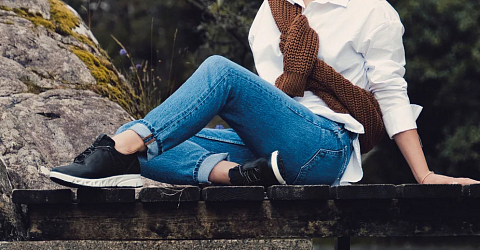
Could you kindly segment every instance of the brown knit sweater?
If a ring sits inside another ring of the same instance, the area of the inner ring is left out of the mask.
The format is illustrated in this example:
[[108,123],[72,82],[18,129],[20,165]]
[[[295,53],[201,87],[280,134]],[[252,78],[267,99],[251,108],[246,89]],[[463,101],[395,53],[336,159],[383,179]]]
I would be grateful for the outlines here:
[[294,5],[285,0],[269,0],[270,8],[276,23],[281,33],[280,49],[284,56],[284,73],[276,79],[275,85],[284,92],[293,97],[300,97],[304,95],[304,91],[310,91],[319,97],[334,111],[338,113],[349,113],[364,126],[365,134],[359,136],[362,154],[369,151],[380,142],[385,130],[379,105],[373,94],[366,90],[354,85],[322,60],[318,59],[319,41],[318,34],[309,26],[307,18],[301,14],[302,6]]

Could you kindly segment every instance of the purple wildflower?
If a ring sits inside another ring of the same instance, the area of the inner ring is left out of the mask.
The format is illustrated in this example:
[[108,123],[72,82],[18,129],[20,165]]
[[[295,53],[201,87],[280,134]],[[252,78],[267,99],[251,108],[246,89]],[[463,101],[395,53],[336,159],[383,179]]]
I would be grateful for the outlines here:
[[136,69],[140,69],[141,68],[141,64],[136,64],[135,68],[136,66]]
[[121,56],[126,56],[127,55],[127,51],[126,50],[122,48],[119,52]]
[[224,126],[220,124],[218,125],[217,126],[216,124],[215,129],[224,129]]

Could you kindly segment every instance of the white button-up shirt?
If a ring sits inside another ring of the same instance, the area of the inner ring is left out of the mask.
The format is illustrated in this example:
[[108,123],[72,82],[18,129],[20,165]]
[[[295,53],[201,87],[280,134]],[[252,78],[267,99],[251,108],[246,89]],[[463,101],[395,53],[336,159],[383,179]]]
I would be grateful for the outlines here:
[[[303,0],[287,0],[293,4],[297,4],[303,7],[303,13],[307,18],[311,27],[318,33],[320,42],[318,58],[326,62],[354,84],[373,93],[380,105],[387,133],[391,138],[397,133],[416,128],[416,120],[422,109],[419,105],[411,105],[407,93],[407,84],[403,77],[405,73],[405,56],[402,38],[404,29],[397,12],[393,8],[386,0],[317,0],[310,3],[306,9]],[[249,33],[249,41],[253,54],[256,68],[260,77],[272,84],[283,72],[283,56],[279,48],[280,32],[273,18],[268,1],[264,0],[254,20]],[[306,91],[304,97],[295,97],[294,99],[308,108],[314,113],[343,124],[347,130],[359,134],[365,133],[363,126],[350,115],[335,113],[318,97],[310,91]],[[343,176],[338,184],[343,185],[361,180],[363,174],[361,163],[360,145],[357,137],[353,142],[354,149],[348,165]]]

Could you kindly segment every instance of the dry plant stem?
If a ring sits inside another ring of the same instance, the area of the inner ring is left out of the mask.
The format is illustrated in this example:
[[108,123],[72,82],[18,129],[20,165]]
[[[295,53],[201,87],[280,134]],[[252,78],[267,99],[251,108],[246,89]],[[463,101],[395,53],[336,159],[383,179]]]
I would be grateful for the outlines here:
[[151,81],[154,81],[153,72],[153,40],[153,26],[154,18],[152,17],[151,25],[150,36],[151,34],[150,41],[151,39],[150,44],[150,60],[151,64],[150,69],[150,77]]
[[91,22],[90,7],[90,0],[88,0],[87,12],[88,20],[88,28],[91,29]]
[[[140,105],[142,110],[145,114],[149,112],[149,111],[146,106],[145,101],[147,97],[143,87],[143,83],[141,80],[140,76],[137,71],[134,71],[137,79],[141,97],[143,101],[142,101]],[[130,61],[132,67],[134,67],[135,64],[132,58],[125,47],[115,36],[111,35],[111,36],[118,45],[127,52],[127,57]]]
[[170,66],[169,79],[170,91],[170,95],[173,94],[174,91],[172,81],[172,75],[173,65],[174,55],[175,45],[178,31],[178,27],[175,31],[174,36],[172,51],[171,62]]
[[216,184],[231,185],[229,176],[228,175],[230,169],[238,165],[238,163],[226,161],[221,161],[213,168],[209,176],[209,181]]
[[146,147],[142,139],[137,133],[132,130],[127,130],[111,138],[115,141],[115,149],[119,152],[126,155],[132,154],[138,152],[146,151]]

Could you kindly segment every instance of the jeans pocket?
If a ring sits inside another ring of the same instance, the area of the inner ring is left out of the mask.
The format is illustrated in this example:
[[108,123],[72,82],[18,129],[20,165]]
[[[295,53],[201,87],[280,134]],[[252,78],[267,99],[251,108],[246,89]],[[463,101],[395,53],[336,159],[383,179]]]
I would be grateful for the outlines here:
[[296,185],[322,185],[320,184],[330,185],[334,183],[338,176],[340,172],[344,166],[346,159],[346,148],[338,150],[319,149],[314,155],[306,164],[301,167],[297,176],[293,184]]

